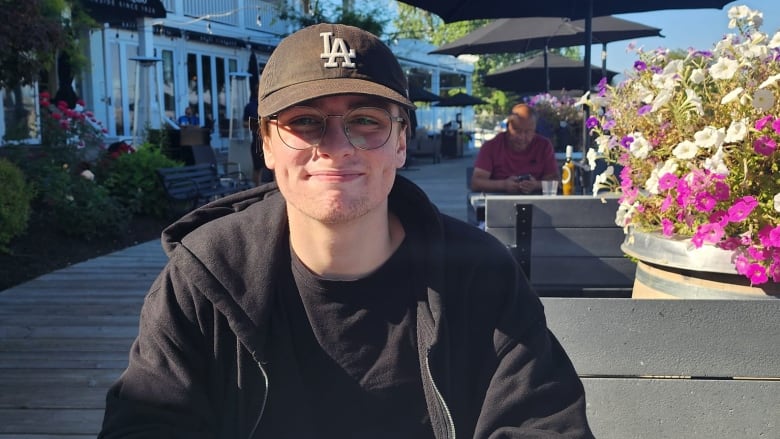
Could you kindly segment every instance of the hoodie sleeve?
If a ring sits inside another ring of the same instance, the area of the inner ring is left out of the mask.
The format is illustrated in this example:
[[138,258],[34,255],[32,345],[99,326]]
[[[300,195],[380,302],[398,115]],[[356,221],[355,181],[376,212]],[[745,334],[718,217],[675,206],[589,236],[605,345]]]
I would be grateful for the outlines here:
[[497,320],[494,333],[495,364],[488,366],[492,372],[477,424],[475,437],[495,439],[504,438],[593,438],[586,419],[584,388],[570,360],[561,345],[547,327],[542,304],[511,256],[488,259],[492,267],[483,267],[483,272],[492,272],[491,276],[480,280],[480,294],[495,299]]
[[170,263],[157,279],[146,299],[141,312],[139,334],[131,348],[129,366],[108,392],[102,431],[98,438],[200,438],[215,437],[214,410],[210,403],[209,390],[205,387],[209,356],[203,331],[198,322],[196,306],[186,293],[186,282]]

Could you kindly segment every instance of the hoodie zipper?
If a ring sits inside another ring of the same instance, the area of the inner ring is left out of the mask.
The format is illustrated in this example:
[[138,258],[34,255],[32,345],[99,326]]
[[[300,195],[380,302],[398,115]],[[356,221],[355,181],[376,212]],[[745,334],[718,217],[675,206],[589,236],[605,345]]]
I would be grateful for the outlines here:
[[262,404],[256,421],[247,439],[252,439],[260,425],[261,419],[264,414],[265,406],[266,408],[267,399],[269,391],[269,379],[267,374],[264,368],[260,362],[256,360],[256,364],[257,364],[262,374],[264,380],[265,388],[265,392],[263,396]]
[[456,439],[455,425],[450,411],[434,380],[430,367],[430,361],[431,349],[428,347],[425,358],[425,368],[434,390],[436,397],[445,416],[447,425],[447,439]]

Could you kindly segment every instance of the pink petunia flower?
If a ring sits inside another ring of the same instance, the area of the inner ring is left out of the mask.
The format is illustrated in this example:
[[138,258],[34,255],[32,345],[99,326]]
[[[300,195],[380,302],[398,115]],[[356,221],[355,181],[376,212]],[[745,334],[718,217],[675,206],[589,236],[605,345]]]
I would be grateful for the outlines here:
[[773,139],[768,136],[763,136],[753,141],[753,146],[756,153],[766,156],[770,156],[775,151],[776,147],[776,143]]
[[759,264],[753,263],[748,266],[746,271],[745,276],[749,278],[751,282],[751,285],[757,285],[765,283],[769,280],[765,268]]
[[774,116],[768,115],[756,121],[754,125],[755,129],[761,131],[768,124],[773,123],[775,120]]
[[757,200],[751,196],[745,196],[737,201],[735,204],[728,209],[729,222],[736,223],[745,220],[755,208],[758,204]]

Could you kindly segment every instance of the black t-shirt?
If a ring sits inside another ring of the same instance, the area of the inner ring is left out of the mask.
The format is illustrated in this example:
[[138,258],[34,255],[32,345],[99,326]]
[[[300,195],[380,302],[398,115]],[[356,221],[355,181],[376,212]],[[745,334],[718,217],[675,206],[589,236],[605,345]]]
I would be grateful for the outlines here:
[[423,391],[416,339],[416,297],[413,286],[410,247],[405,240],[391,258],[376,271],[365,278],[353,281],[333,281],[320,278],[307,269],[296,256],[292,255],[291,271],[287,283],[282,287],[276,309],[281,315],[272,326],[268,365],[269,379],[269,396],[266,413],[261,422],[261,431],[271,437],[396,438],[433,438]]

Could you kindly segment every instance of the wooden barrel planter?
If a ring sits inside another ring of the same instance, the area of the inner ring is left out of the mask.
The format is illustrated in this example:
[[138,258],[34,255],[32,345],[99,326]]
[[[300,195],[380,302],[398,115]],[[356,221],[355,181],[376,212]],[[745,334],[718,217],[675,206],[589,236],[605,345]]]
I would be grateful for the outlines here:
[[630,231],[621,247],[626,254],[638,260],[632,295],[634,299],[716,299],[725,300],[780,299],[780,284],[770,282],[760,285],[752,286],[746,277],[737,274],[731,260],[732,253],[712,246],[694,248],[688,239],[669,238],[659,234]]

